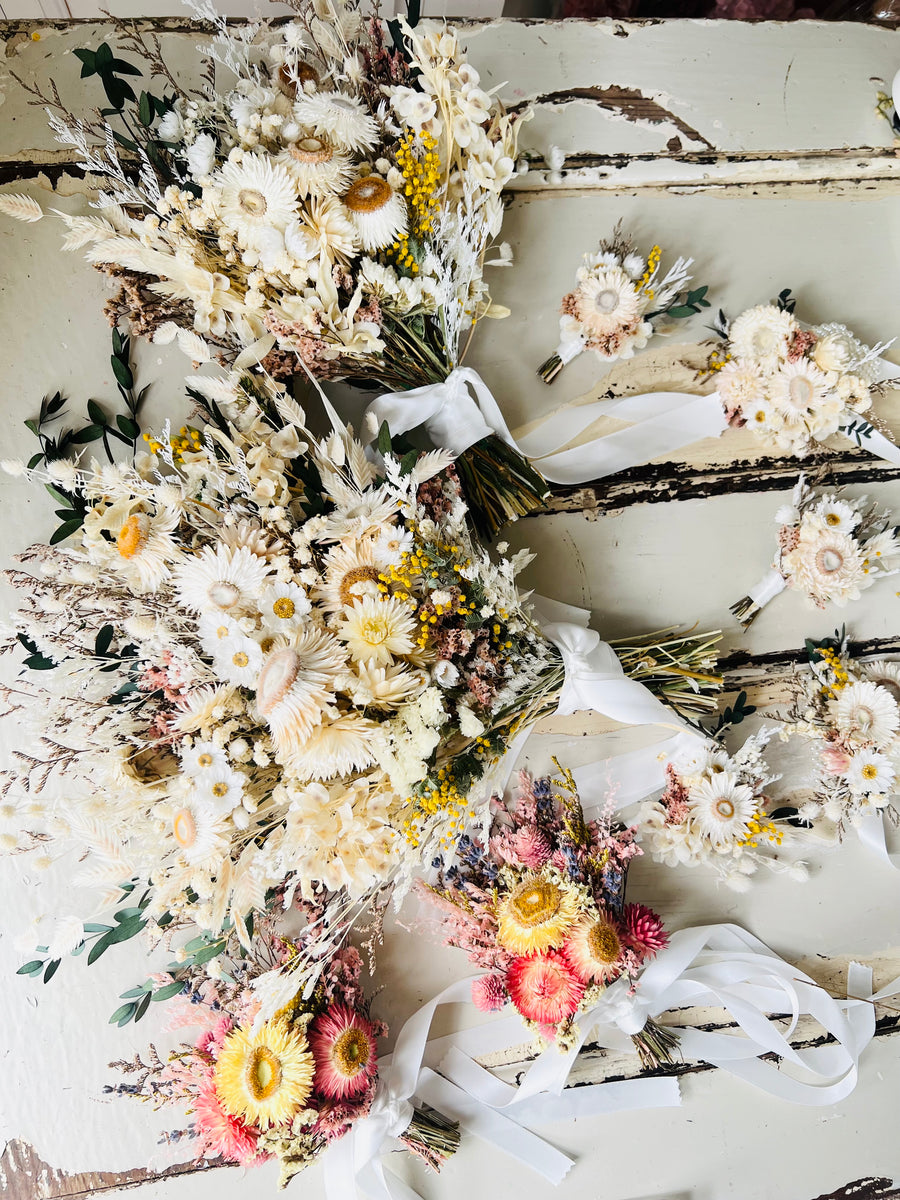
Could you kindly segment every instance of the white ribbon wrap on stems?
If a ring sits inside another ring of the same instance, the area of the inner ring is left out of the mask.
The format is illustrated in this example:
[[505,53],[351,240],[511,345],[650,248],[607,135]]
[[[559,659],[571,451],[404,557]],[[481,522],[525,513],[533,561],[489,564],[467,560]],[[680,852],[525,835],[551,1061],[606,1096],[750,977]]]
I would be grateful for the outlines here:
[[[502,1093],[506,1110],[515,1111],[535,1097],[560,1095],[574,1064],[577,1050],[586,1042],[622,1051],[634,1048],[631,1039],[649,1020],[667,1011],[690,1006],[725,1007],[745,1036],[687,1027],[667,1026],[679,1035],[682,1056],[717,1066],[781,1099],[805,1105],[831,1105],[848,1096],[857,1082],[859,1057],[875,1032],[875,1008],[864,998],[881,999],[900,989],[899,978],[872,997],[870,969],[851,963],[847,1000],[837,1000],[743,929],[730,923],[681,930],[672,935],[670,943],[642,972],[633,994],[624,978],[609,987],[596,1007],[577,1019],[578,1041],[573,1051],[564,1054],[551,1046],[529,1067],[518,1087],[502,1084],[472,1061],[470,1045],[478,1043],[469,1030],[458,1034],[440,1066],[443,1074],[495,1108]],[[812,1016],[835,1039],[834,1043],[804,1051],[793,1048],[788,1041],[803,1013]],[[772,1052],[804,1074],[801,1079],[760,1058]],[[788,1028],[782,1032],[767,1014],[789,1014]]]
[[761,609],[774,598],[787,588],[787,582],[784,576],[772,567],[748,593],[749,598]]
[[690,733],[690,727],[642,684],[626,676],[620,661],[612,647],[601,639],[597,632],[588,628],[589,613],[585,610],[543,597],[532,597],[532,606],[543,633],[560,650],[565,670],[565,678],[557,709],[560,716],[582,711],[596,711],[626,725],[658,725]]
[[[429,1046],[428,1035],[436,1010],[444,1005],[471,1001],[471,977],[451,984],[409,1018],[400,1031],[393,1054],[379,1063],[379,1083],[369,1115],[354,1122],[348,1133],[329,1149],[324,1160],[326,1200],[353,1200],[356,1196],[373,1200],[421,1200],[418,1194],[387,1168],[381,1158],[408,1129],[414,1110],[412,1102],[414,1096],[450,1119],[458,1121],[462,1130],[484,1139],[550,1180],[559,1184],[574,1161],[530,1130],[522,1121],[564,1119],[571,1115],[571,1104],[543,1104],[534,1116],[523,1109],[508,1114],[423,1065]],[[578,1090],[584,1097],[577,1110],[586,1114],[632,1108],[673,1106],[681,1103],[676,1080],[630,1081],[639,1085],[610,1094],[604,1084]],[[442,1048],[447,1039],[440,1039],[434,1045]]]

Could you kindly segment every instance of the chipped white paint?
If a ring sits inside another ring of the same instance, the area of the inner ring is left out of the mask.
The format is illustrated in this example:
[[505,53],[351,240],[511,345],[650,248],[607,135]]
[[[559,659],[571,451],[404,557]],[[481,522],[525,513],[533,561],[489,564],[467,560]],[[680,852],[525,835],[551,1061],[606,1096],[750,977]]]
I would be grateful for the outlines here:
[[[875,77],[892,78],[900,57],[900,34],[859,25],[611,24],[488,24],[466,30],[473,60],[513,104],[540,97],[537,118],[523,130],[523,148],[539,160],[552,142],[570,157],[561,185],[549,187],[540,171],[516,179],[505,235],[513,242],[518,265],[495,280],[494,294],[513,308],[513,317],[480,330],[470,359],[491,383],[513,426],[526,423],[591,390],[692,385],[688,344],[705,336],[702,318],[684,327],[668,343],[601,380],[596,360],[584,355],[547,389],[533,371],[556,342],[556,309],[583,252],[622,216],[643,242],[696,257],[696,276],[732,314],[791,284],[807,320],[844,320],[869,342],[897,335],[898,163],[888,126],[874,116]],[[894,1101],[900,1082],[900,1037],[871,1046],[858,1092],[833,1110],[791,1109],[711,1071],[684,1080],[685,1108],[546,1128],[546,1136],[581,1159],[560,1193],[573,1200],[636,1200],[665,1193],[681,1200],[809,1200],[861,1175],[896,1172]],[[118,948],[93,967],[67,961],[49,988],[12,977],[42,910],[88,908],[91,897],[69,895],[66,863],[44,877],[20,860],[0,862],[0,1079],[0,1134],[29,1142],[53,1169],[118,1171],[165,1163],[156,1138],[170,1120],[102,1095],[109,1059],[130,1055],[151,1038],[168,1045],[155,1010],[135,1029],[111,1030],[105,1018],[143,966],[135,947]],[[557,514],[520,523],[509,539],[539,551],[530,581],[548,594],[593,608],[598,627],[611,637],[684,620],[727,629],[726,648],[760,652],[798,647],[805,635],[827,633],[844,614],[809,612],[795,596],[781,596],[746,635],[729,622],[727,608],[767,565],[778,491],[629,506],[627,491],[611,480],[621,512]],[[0,222],[0,375],[4,405],[4,456],[28,456],[31,438],[21,425],[45,391],[62,387],[80,409],[89,395],[114,397],[102,305],[106,282],[75,256],[58,252],[59,227],[47,220],[29,228]],[[632,870],[631,895],[657,905],[675,927],[718,919],[737,921],[816,975],[815,956],[881,956],[885,972],[893,968],[899,879],[851,842],[840,848],[810,842],[813,876],[805,888],[773,876],[745,897],[721,890],[704,872],[673,873],[642,861]],[[94,43],[104,26],[41,27],[39,41],[16,29],[0,62],[0,167],[25,177],[7,185],[69,210],[84,209],[83,182],[65,175],[53,185],[30,164],[63,162],[38,110],[26,106],[6,67],[30,79],[56,78],[64,95],[82,94],[73,48]],[[394,926],[380,958],[378,1012],[397,1025],[424,999],[467,970],[459,952],[432,947]],[[486,1178],[496,1199],[552,1194],[526,1173],[471,1142],[438,1179],[409,1164],[399,1166],[430,1200],[483,1192]],[[556,752],[573,766],[656,738],[654,731],[617,730],[591,716],[547,721],[528,745],[527,762],[542,771]],[[274,1169],[252,1174],[231,1170],[143,1185],[147,1200],[221,1200],[274,1193]],[[5,563],[26,538],[47,536],[53,521],[41,496],[3,478],[0,558]],[[138,375],[154,382],[148,418],[178,420],[187,361],[172,348],[141,348]],[[887,580],[848,612],[856,636],[874,638],[900,634],[900,600]],[[679,460],[699,472],[759,456],[748,436],[732,432],[686,451]],[[8,1167],[0,1186],[19,1200],[37,1200],[51,1182]],[[900,486],[874,465],[866,489],[900,510]],[[198,35],[174,30],[163,37],[184,66]],[[762,699],[782,700],[785,682],[749,672]],[[885,425],[900,434],[900,404],[895,393],[878,404]],[[313,1168],[293,1189],[321,1196],[321,1169]],[[623,1065],[609,1060],[588,1065],[593,1075],[619,1071]],[[7,754],[18,733],[6,724],[0,747]],[[574,88],[600,90],[557,102],[558,93]]]

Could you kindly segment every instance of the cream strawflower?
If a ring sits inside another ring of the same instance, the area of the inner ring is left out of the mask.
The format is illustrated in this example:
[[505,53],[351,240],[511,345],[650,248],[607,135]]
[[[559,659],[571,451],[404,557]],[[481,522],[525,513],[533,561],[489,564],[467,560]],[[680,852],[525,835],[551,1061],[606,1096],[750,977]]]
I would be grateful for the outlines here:
[[206,614],[221,613],[233,616],[255,608],[257,599],[269,575],[269,566],[245,547],[232,548],[219,545],[205,547],[200,554],[182,565],[176,575],[176,585],[182,604],[189,609]]
[[708,839],[716,847],[723,847],[747,837],[749,829],[748,824],[755,811],[754,796],[751,788],[738,782],[738,777],[732,772],[723,771],[703,780],[690,790],[688,804],[691,821],[696,830]]
[[752,423],[755,408],[765,399],[761,375],[755,364],[739,359],[731,359],[716,375],[717,392],[726,408],[739,410],[748,422]]
[[336,672],[345,664],[345,656],[339,644],[331,635],[319,630],[307,629],[286,646],[274,650],[265,659],[256,684],[256,705],[261,717],[268,725],[281,756],[289,756],[298,753],[316,725],[322,721],[324,707],[333,701]]
[[421,670],[411,670],[403,664],[395,664],[391,666],[377,666],[371,661],[357,662],[358,683],[353,689],[354,702],[365,707],[370,706],[379,709],[389,709],[398,707],[424,688],[427,678]]
[[887,691],[895,702],[900,706],[900,662],[895,662],[884,660],[878,660],[865,664],[862,669],[865,679],[877,685]]
[[301,777],[318,780],[327,780],[339,775],[348,775],[365,769],[374,763],[373,736],[377,728],[377,724],[353,713],[330,721],[325,721],[314,728],[309,737],[290,760],[290,764]]
[[303,215],[303,227],[314,244],[317,251],[330,259],[349,256],[355,253],[358,248],[356,229],[350,218],[349,214],[339,200],[333,197],[313,198]]
[[840,403],[834,402],[829,406],[824,403],[831,390],[827,377],[811,363],[802,359],[796,362],[786,364],[769,380],[769,395],[772,402],[789,423],[803,422],[812,430],[821,429],[823,421],[823,412],[835,409],[833,428],[837,428],[837,416],[840,411]]
[[305,591],[298,583],[274,583],[265,588],[259,597],[259,608],[264,626],[275,633],[291,633],[302,627],[311,609],[311,604]]
[[406,204],[403,198],[380,176],[372,174],[354,182],[343,196],[343,202],[349,213],[363,249],[367,251],[376,251],[389,245],[401,234],[406,232],[408,221]]
[[779,362],[786,360],[789,341],[798,324],[791,313],[771,305],[762,305],[747,310],[738,316],[730,326],[728,338],[731,352],[734,357],[773,366]]
[[414,649],[415,622],[407,605],[394,597],[377,598],[366,596],[349,606],[345,606],[340,635],[345,642],[352,658],[356,661],[372,662],[376,665],[389,666],[396,656],[408,654]]
[[619,268],[611,268],[591,276],[581,283],[576,292],[576,313],[589,339],[595,336],[602,338],[622,328],[635,324],[642,310],[642,302],[637,290],[625,272]]
[[245,708],[236,689],[231,686],[208,686],[194,689],[182,700],[183,710],[174,723],[181,732],[192,733],[202,730],[214,722],[239,713]]
[[876,750],[866,749],[854,755],[845,773],[845,777],[852,793],[866,795],[883,795],[890,794],[893,788],[895,779],[895,770],[889,758]]
[[326,611],[338,613],[366,595],[378,596],[381,576],[388,566],[387,556],[376,556],[376,542],[369,538],[364,538],[358,541],[346,541],[330,550],[325,560],[323,576],[317,595]]
[[263,662],[263,652],[258,642],[242,633],[235,636],[222,639],[217,645],[213,661],[214,670],[224,682],[241,687],[254,687]]
[[171,535],[179,524],[180,514],[172,510],[164,510],[153,515],[143,512],[131,513],[115,534],[115,550],[110,563],[126,580],[133,590],[140,593],[157,590],[169,576],[172,565],[179,560],[180,553]]
[[297,194],[295,185],[289,174],[267,157],[246,154],[240,163],[228,160],[213,181],[220,193],[217,214],[226,227],[234,230],[246,245],[254,247],[261,231],[268,229],[283,231],[297,213]]
[[829,601],[841,606],[859,597],[860,591],[874,580],[865,574],[862,554],[852,538],[836,530],[832,530],[807,514],[801,523],[798,542],[794,548],[781,556],[781,570],[788,580],[789,586],[803,589],[820,608]]
[[900,711],[895,700],[886,688],[870,681],[848,684],[841,690],[836,699],[829,702],[828,708],[835,727],[851,741],[886,748],[895,740],[900,724]]
[[173,803],[167,829],[168,834],[181,859],[190,866],[211,871],[221,867],[222,862],[228,855],[228,824],[213,808],[193,796],[189,796],[181,803]]
[[339,92],[317,91],[298,98],[294,106],[295,119],[302,125],[315,128],[316,132],[326,136],[337,145],[352,151],[370,151],[378,142],[378,126],[360,101]]
[[276,160],[294,180],[300,195],[320,197],[338,194],[348,186],[354,176],[354,167],[349,155],[337,148],[325,138],[309,133],[285,147]]

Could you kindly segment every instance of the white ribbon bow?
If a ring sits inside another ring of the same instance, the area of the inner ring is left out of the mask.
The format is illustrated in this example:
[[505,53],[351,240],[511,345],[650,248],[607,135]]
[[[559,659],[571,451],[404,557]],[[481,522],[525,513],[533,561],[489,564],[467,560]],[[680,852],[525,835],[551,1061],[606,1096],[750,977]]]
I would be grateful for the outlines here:
[[[687,1059],[706,1061],[782,1099],[806,1105],[830,1105],[850,1094],[857,1081],[859,1056],[875,1032],[874,1006],[861,997],[884,998],[900,989],[900,978],[872,996],[870,969],[851,963],[848,990],[853,998],[837,1000],[739,926],[724,924],[680,930],[640,975],[635,994],[624,979],[609,987],[596,1007],[577,1019],[578,1043],[568,1055],[551,1046],[538,1057],[517,1087],[501,1083],[471,1060],[469,1046],[477,1043],[468,1030],[458,1035],[440,1067],[444,1074],[479,1097],[497,1106],[501,1088],[510,1109],[545,1095],[558,1095],[564,1087],[580,1047],[587,1040],[609,1049],[627,1049],[647,1020],[669,1010],[695,1005],[725,1007],[743,1032],[743,1037],[694,1028],[668,1026],[679,1035],[681,1051]],[[804,1052],[791,1046],[789,1040],[801,1014],[811,1014],[836,1042]],[[771,1052],[800,1070],[806,1078],[796,1078],[760,1057]],[[770,1013],[789,1013],[789,1026],[783,1033],[769,1017]]]

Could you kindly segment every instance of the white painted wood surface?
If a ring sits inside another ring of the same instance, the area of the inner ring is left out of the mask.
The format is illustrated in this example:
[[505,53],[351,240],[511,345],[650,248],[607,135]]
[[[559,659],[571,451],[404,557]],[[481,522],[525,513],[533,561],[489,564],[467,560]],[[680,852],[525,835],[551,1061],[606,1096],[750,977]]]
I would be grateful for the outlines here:
[[[680,362],[705,332],[698,318],[667,344],[601,381],[596,361],[585,355],[547,389],[533,370],[555,343],[556,309],[582,254],[621,217],[644,243],[695,256],[697,279],[711,285],[716,303],[735,313],[792,285],[807,320],[843,320],[869,342],[898,335],[899,160],[888,125],[875,115],[875,81],[891,78],[900,60],[900,34],[862,26],[707,23],[494,23],[467,30],[471,58],[511,104],[537,100],[537,118],[524,130],[523,147],[536,169],[515,181],[506,230],[517,264],[495,282],[494,293],[514,314],[479,331],[471,359],[492,385],[513,426],[530,422],[567,400],[612,386],[626,391],[691,378]],[[725,652],[790,652],[846,617],[857,638],[900,640],[900,601],[889,580],[846,612],[813,613],[795,596],[781,596],[744,635],[726,611],[766,567],[771,549],[772,515],[792,481],[793,465],[763,458],[747,435],[729,433],[644,476],[554,498],[558,512],[516,526],[509,540],[539,551],[530,581],[552,596],[594,609],[596,627],[612,637],[682,621],[725,629]],[[438,1179],[401,1163],[428,1200],[459,1195],[620,1200],[812,1200],[862,1176],[900,1176],[895,1134],[900,1038],[881,1038],[869,1048],[856,1094],[838,1107],[820,1110],[787,1106],[713,1071],[685,1077],[681,1110],[627,1114],[546,1129],[547,1136],[580,1159],[559,1192],[471,1140]],[[0,1134],[18,1147],[0,1159],[0,1189],[17,1200],[88,1193],[102,1181],[72,1174],[165,1166],[156,1138],[172,1120],[103,1095],[109,1058],[126,1057],[160,1034],[157,1013],[121,1032],[105,1025],[117,995],[141,972],[137,948],[123,947],[91,968],[67,961],[49,988],[13,977],[41,912],[86,910],[91,897],[69,895],[64,864],[46,876],[21,859],[0,861]],[[896,959],[900,878],[849,842],[841,848],[812,845],[813,877],[804,887],[773,876],[742,897],[723,890],[701,870],[675,873],[642,861],[633,871],[629,894],[657,906],[673,927],[735,919],[791,959],[878,957],[883,974]],[[0,223],[0,345],[5,457],[31,453],[30,436],[21,425],[47,390],[64,389],[76,405],[114,395],[102,305],[106,282],[75,256],[59,252],[59,228],[48,220],[32,227]],[[0,26],[0,185],[72,211],[85,208],[84,187],[5,68],[30,79],[54,77],[69,98],[80,94],[75,47],[95,44],[105,27]],[[397,1026],[417,1005],[467,969],[462,957],[392,928],[380,959],[378,1012]],[[551,721],[530,741],[526,759],[539,771],[559,752],[573,765],[654,739],[654,732],[616,731],[594,717]],[[222,1200],[274,1192],[274,1170],[248,1173],[233,1169],[143,1183],[139,1195],[158,1200]],[[0,561],[53,528],[43,496],[0,478]],[[155,381],[147,419],[179,418],[185,359],[172,349],[140,348],[139,378]],[[899,473],[842,451],[833,468],[900,511]],[[171,20],[163,37],[184,70],[198,34]],[[552,143],[568,156],[561,183],[549,183],[542,161]],[[762,697],[779,695],[779,681],[750,666],[733,678],[758,682]],[[900,434],[900,395],[880,402],[879,416]],[[320,1166],[292,1186],[310,1197],[324,1194]],[[22,1165],[20,1143],[29,1143],[53,1172]],[[0,731],[5,754],[22,735],[7,723]]]

